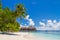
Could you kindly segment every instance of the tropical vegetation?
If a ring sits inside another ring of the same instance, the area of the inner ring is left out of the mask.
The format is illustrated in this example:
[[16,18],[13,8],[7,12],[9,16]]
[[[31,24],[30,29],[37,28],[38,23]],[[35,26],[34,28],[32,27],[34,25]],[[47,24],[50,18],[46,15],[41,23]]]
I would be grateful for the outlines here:
[[16,5],[16,9],[12,11],[12,9],[11,11],[9,7],[2,8],[2,3],[0,3],[0,31],[3,32],[16,32],[20,30],[20,24],[15,20],[18,18],[25,18],[27,14],[26,13],[26,9],[25,9],[23,4],[18,4]]

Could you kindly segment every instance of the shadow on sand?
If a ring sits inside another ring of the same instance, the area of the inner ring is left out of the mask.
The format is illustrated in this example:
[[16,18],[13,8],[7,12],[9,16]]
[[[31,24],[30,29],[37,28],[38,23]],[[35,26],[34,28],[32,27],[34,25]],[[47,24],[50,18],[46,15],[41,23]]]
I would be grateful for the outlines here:
[[9,32],[0,32],[0,34],[5,35],[16,35],[18,34],[14,34]]

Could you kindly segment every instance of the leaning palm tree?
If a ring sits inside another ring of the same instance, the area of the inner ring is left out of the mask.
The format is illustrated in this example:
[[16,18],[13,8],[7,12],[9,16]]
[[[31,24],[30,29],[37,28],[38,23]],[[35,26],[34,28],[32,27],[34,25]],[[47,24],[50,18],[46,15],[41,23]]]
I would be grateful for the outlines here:
[[17,18],[25,18],[27,14],[26,11],[26,10],[22,4],[18,4],[16,7],[16,10],[14,11],[12,11],[7,7],[3,9],[2,7],[2,3],[0,6],[0,31],[4,31],[11,32],[18,31],[20,28],[20,24],[17,22],[16,21]]
[[1,0],[0,1],[0,14],[3,13],[2,5]]
[[23,5],[24,4],[18,4],[16,8],[15,14],[16,12],[16,17],[25,18],[27,14],[26,11],[26,10]]

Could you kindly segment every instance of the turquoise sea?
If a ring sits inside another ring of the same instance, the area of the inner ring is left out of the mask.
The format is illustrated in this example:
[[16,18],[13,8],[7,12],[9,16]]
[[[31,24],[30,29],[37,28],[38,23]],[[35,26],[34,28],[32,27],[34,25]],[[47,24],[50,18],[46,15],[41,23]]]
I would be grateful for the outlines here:
[[44,37],[49,40],[60,40],[60,32],[32,32],[33,35],[37,37],[37,39],[38,40],[38,38],[43,37]]

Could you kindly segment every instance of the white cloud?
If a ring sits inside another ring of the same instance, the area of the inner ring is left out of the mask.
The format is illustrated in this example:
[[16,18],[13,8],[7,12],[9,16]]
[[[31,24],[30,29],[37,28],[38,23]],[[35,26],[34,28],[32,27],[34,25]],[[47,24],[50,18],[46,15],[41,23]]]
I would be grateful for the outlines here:
[[[37,27],[38,30],[60,30],[60,21],[58,22],[55,20],[47,20],[47,22],[44,22],[45,20],[43,20],[39,22],[40,26],[41,27]],[[26,20],[27,20],[29,25],[32,26],[36,25],[35,24],[33,20],[31,19],[29,15],[26,16]],[[25,25],[26,27],[26,24]],[[42,22],[42,21],[43,21],[43,22]]]
[[29,20],[27,19],[29,19],[29,15],[27,15],[25,19]]
[[26,18],[26,20],[28,20],[30,26],[34,26],[35,25],[34,21],[30,18],[29,17],[31,16],[27,15]]
[[55,20],[47,20],[47,22],[46,23],[42,22],[39,22],[40,26],[38,29],[41,30],[60,30],[60,21],[58,22]]
[[53,19],[53,23],[56,23],[58,21],[54,20]]
[[52,23],[52,20],[47,20],[48,23]]
[[25,24],[25,25],[20,24],[21,27],[27,27],[29,26]]
[[34,26],[35,24],[33,20],[31,19],[27,20],[29,21],[29,25]]
[[45,23],[41,22],[38,23],[42,26],[45,26]]
[[29,21],[32,21],[32,19],[29,19]]

